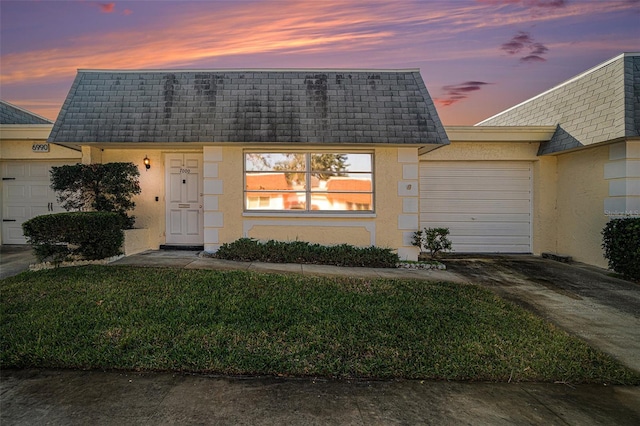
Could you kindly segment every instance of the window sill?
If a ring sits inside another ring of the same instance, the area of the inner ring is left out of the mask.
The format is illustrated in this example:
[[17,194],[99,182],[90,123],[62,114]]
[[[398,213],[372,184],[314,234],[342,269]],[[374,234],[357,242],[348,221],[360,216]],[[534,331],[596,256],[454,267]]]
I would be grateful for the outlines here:
[[305,213],[301,212],[277,212],[270,211],[266,212],[243,212],[242,217],[266,217],[289,218],[339,218],[346,219],[375,218],[378,216],[374,213],[370,212],[356,213],[358,212],[346,212],[342,213],[328,212],[324,213],[312,212]]

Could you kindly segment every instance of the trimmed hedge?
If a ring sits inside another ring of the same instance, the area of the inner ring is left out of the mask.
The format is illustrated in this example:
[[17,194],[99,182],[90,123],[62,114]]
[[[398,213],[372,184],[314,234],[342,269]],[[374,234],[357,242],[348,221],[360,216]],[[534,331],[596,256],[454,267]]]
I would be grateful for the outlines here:
[[372,267],[395,268],[400,257],[390,249],[374,247],[359,248],[346,244],[327,246],[300,241],[284,242],[272,240],[262,243],[257,240],[249,238],[242,238],[231,243],[224,243],[216,253],[215,257],[222,259],[240,261],[257,261],[273,263],[296,263],[359,267]]
[[57,262],[80,259],[87,260],[94,260],[106,258],[121,254],[120,250],[124,241],[124,233],[122,229],[122,218],[120,214],[111,212],[68,212],[35,217],[23,223],[22,227],[28,243],[32,245],[35,254],[40,262],[50,260]]
[[617,218],[609,220],[602,232],[603,240],[604,257],[608,260],[609,268],[621,274],[626,278],[640,283],[640,218]]

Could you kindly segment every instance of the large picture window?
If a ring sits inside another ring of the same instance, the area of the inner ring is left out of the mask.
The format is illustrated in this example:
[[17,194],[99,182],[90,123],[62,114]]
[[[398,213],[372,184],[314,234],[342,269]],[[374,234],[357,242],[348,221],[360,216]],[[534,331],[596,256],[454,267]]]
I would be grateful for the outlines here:
[[374,212],[373,194],[373,153],[363,153],[289,152],[244,152],[245,194],[245,211],[337,211],[348,212],[355,211]]

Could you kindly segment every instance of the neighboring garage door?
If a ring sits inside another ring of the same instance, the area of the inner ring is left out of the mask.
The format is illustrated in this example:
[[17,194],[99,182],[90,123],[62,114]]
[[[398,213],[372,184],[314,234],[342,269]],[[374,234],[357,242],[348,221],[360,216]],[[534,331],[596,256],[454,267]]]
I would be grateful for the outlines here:
[[531,208],[532,204],[531,183],[531,162],[430,162],[426,161],[420,164],[420,229],[434,227],[449,227],[454,251],[462,253],[531,253]]
[[58,204],[56,200],[55,192],[50,189],[50,176],[49,172],[51,167],[61,165],[66,163],[36,162],[2,162],[1,166],[2,184],[2,244],[25,244],[26,240],[23,234],[21,225],[25,221],[35,216],[64,211]]

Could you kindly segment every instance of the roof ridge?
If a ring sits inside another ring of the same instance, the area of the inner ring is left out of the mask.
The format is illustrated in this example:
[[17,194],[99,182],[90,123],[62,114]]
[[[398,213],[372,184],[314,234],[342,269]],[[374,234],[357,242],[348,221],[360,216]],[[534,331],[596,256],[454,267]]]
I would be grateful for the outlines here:
[[414,72],[420,72],[419,68],[382,69],[350,68],[221,68],[187,69],[179,69],[176,68],[172,69],[78,69],[77,72],[89,73],[98,72],[125,73],[140,73],[144,72],[151,73],[182,72],[270,72],[359,72],[375,72],[394,73],[405,72],[409,73]]

